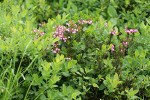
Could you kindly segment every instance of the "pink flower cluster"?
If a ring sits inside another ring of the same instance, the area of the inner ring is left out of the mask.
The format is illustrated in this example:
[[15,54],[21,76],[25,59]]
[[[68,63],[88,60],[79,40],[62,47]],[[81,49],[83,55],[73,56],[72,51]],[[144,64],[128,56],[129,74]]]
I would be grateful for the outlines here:
[[[123,40],[120,46],[119,44],[119,48],[118,48],[120,52],[124,54],[129,44],[130,40],[127,36],[127,38],[124,42]],[[125,32],[128,34],[133,34],[139,31],[136,29],[127,29],[126,27]],[[115,51],[115,47],[114,43],[111,47],[111,52],[113,53]],[[116,31],[114,30],[113,30],[109,33],[112,35],[116,35]]]
[[[68,24],[68,28],[66,28],[66,31],[74,34],[78,32],[77,25],[76,28],[71,28],[69,23],[66,24]],[[76,25],[76,24],[75,23],[75,25]]]
[[125,48],[126,47],[128,46],[128,42],[123,41],[122,44]]
[[61,40],[63,40],[63,42],[66,42],[68,38],[71,38],[66,36],[65,37],[65,32],[72,33],[74,34],[78,32],[77,26],[75,23],[76,28],[69,27],[71,26],[69,25],[71,24],[67,23],[68,28],[64,26],[59,26],[61,25],[57,26],[56,31],[52,34],[55,34],[52,36],[57,37]]
[[66,28],[66,30],[67,32],[75,34],[76,33],[80,30],[78,30],[78,25],[74,23],[71,21],[68,22],[70,23],[66,23],[66,24],[68,28]]
[[92,24],[92,20],[78,20],[78,23],[82,25],[85,24]]
[[[128,42],[123,41],[122,44],[125,48],[126,47],[128,46]],[[115,48],[114,43],[111,47],[111,52],[114,52],[115,50]],[[124,48],[120,48],[120,51],[123,52],[124,50]]]
[[67,38],[64,34],[65,30],[66,32],[66,27],[64,26],[59,26],[55,29],[57,30],[53,33],[53,35],[56,39],[57,36],[59,39],[64,41],[65,43],[67,40]]
[[60,52],[60,48],[59,50],[58,46],[59,45],[58,42],[55,42],[53,46],[54,46],[52,52],[55,53],[59,53]]
[[76,23],[75,25],[72,21],[68,21],[70,22],[65,24],[69,27],[73,27],[77,28],[78,27]]
[[51,51],[54,53],[59,53],[60,51],[60,49],[59,48],[55,48]]
[[37,29],[34,29],[33,32],[36,33],[37,33],[41,36],[43,36],[45,33]]
[[116,35],[116,31],[115,30],[110,32],[112,35]]
[[125,32],[129,34],[135,33],[139,31],[136,29],[125,29]]
[[[79,20],[78,23],[78,25],[77,24],[73,23],[73,21],[68,21],[70,22],[66,23],[66,26],[60,26],[62,25],[57,26],[55,32],[53,32],[53,36],[56,38],[60,38],[59,39],[63,41],[61,42],[65,42],[70,38],[70,34],[67,33],[71,33],[74,34],[78,32],[80,28],[77,26],[79,25],[82,24],[92,24],[92,20],[87,20],[89,21],[83,20]],[[54,45],[52,52],[55,53],[59,53],[60,52],[60,48],[59,50],[58,45],[59,45],[58,42],[54,43],[53,47]]]
[[[66,40],[70,38],[69,36],[65,36],[65,32],[73,33],[73,34],[78,32],[78,29],[68,27],[67,29],[65,26],[60,26],[60,25],[56,27],[56,30],[53,34],[54,37],[56,38],[56,37],[63,41],[64,42],[68,41]],[[60,52],[60,48],[59,50],[58,45],[59,45],[56,41],[56,43],[54,43],[54,47],[52,51],[54,52],[52,53],[59,53]],[[70,24],[67,25],[70,26]]]
[[115,46],[113,44],[111,47],[111,51],[114,52],[115,50]]

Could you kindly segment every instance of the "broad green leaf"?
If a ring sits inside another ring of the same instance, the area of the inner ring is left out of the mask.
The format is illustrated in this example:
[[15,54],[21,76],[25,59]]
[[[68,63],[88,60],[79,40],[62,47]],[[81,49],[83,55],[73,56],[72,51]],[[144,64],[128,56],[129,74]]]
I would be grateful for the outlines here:
[[99,88],[99,86],[95,83],[93,83],[93,87],[95,87]]
[[118,15],[115,8],[112,6],[110,4],[107,10],[108,15],[111,17],[117,17]]
[[112,26],[118,25],[117,24],[117,18],[112,18],[108,21],[111,22]]

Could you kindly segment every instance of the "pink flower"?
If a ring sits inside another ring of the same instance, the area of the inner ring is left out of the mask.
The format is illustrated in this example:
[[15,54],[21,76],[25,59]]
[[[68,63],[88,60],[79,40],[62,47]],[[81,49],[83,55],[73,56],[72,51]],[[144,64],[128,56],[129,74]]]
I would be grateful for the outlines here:
[[88,24],[92,24],[92,20],[90,20],[89,19]]
[[138,30],[136,29],[134,29],[133,32],[134,33],[138,32]]
[[65,38],[61,39],[65,42],[67,41],[67,38]]
[[116,47],[113,45],[111,47],[111,51],[114,52],[116,50],[114,48]]
[[125,29],[125,32],[129,34],[135,33],[139,31],[136,29]]
[[68,28],[65,30],[68,32],[70,32],[70,29]]
[[116,31],[112,31],[110,32],[112,35],[116,35]]
[[64,34],[66,30],[66,27],[64,26],[58,26],[56,29],[56,30],[53,34],[54,37],[58,37],[59,39],[64,41],[65,43],[67,39]]
[[53,45],[55,48],[59,45],[61,45],[57,42],[56,41]]
[[42,37],[45,33],[44,32],[40,32],[40,34]]
[[75,33],[77,33],[78,29],[74,29],[72,28],[71,32],[74,34]]
[[80,24],[84,24],[84,20],[78,20],[79,25]]
[[75,27],[77,27],[77,24],[74,24]]
[[126,29],[125,32],[130,34],[131,33],[130,30]]
[[122,42],[122,45],[126,47],[128,46],[128,42]]
[[58,47],[60,44],[57,42],[56,41],[53,45],[53,47],[52,52],[55,53],[59,53],[60,51],[60,49]]
[[33,32],[36,33],[38,33],[36,34],[42,36],[46,33],[43,32],[40,32],[40,30],[36,29],[34,29]]
[[55,48],[51,51],[54,53],[59,53],[60,51],[60,49],[56,47],[57,48]]
[[38,31],[35,29],[32,31],[36,33]]

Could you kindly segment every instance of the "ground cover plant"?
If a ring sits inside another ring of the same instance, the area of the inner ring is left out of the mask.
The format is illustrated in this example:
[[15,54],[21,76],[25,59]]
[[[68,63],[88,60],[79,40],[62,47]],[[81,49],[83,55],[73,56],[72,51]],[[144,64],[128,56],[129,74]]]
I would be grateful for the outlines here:
[[150,0],[92,0],[15,0],[1,0],[0,3],[0,100],[149,100],[150,98],[150,31]]

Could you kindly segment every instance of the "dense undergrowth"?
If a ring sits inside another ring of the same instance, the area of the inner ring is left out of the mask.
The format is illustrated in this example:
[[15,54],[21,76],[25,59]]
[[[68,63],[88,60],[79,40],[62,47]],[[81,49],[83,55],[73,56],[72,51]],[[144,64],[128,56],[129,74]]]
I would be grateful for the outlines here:
[[150,32],[150,0],[123,0],[125,1],[117,0],[79,0],[1,0],[0,5],[0,99],[3,100],[114,100],[146,100],[150,99]]

